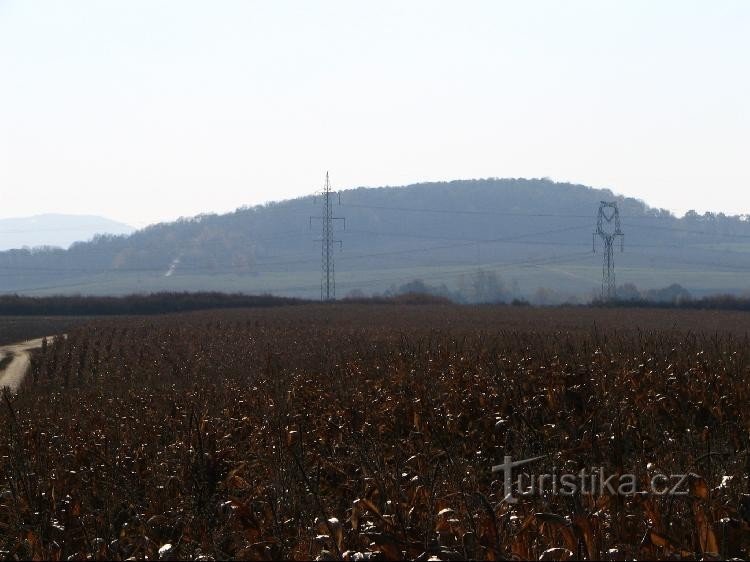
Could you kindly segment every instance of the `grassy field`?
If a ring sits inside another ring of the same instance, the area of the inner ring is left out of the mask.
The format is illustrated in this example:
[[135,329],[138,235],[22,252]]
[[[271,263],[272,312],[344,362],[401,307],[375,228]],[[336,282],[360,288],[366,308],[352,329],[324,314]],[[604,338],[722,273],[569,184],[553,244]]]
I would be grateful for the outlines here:
[[[733,312],[560,308],[412,306],[388,305],[317,305],[125,318],[100,318],[66,330],[69,338],[57,340],[34,356],[31,372],[17,397],[6,397],[0,416],[0,550],[6,558],[179,559],[489,559],[706,559],[750,555],[750,457],[748,453],[750,382],[749,314]],[[503,478],[491,470],[508,456],[515,460],[536,458],[533,474],[552,474],[550,483],[569,473],[631,475],[639,487],[631,493],[578,489],[568,495],[547,487],[525,495],[523,485],[506,495]],[[686,474],[680,495],[656,495],[647,486],[658,475]]]
[[[24,294],[39,296],[66,294],[101,295],[143,293],[162,291],[204,291],[242,292],[250,294],[269,292],[279,295],[307,298],[319,298],[320,274],[317,270],[296,271],[291,268],[287,271],[262,272],[255,276],[228,274],[198,275],[180,274],[169,277],[123,272],[110,275],[94,275],[24,290]],[[534,264],[533,260],[526,264],[494,262],[481,263],[482,270],[494,272],[510,287],[514,281],[525,295],[530,296],[540,287],[555,287],[564,294],[583,295],[598,291],[601,285],[601,254],[587,255],[584,248],[576,260]],[[667,269],[658,261],[652,264],[630,265],[625,256],[617,254],[616,259],[617,284],[633,283],[641,289],[662,288],[678,282],[696,295],[726,292],[740,292],[750,289],[750,282],[746,282],[740,270],[729,268],[674,264]],[[337,271],[337,289],[340,297],[355,289],[369,293],[380,293],[419,278],[432,285],[446,284],[452,290],[459,289],[462,277],[468,281],[477,272],[477,265],[465,264],[413,265],[372,270],[344,269]]]

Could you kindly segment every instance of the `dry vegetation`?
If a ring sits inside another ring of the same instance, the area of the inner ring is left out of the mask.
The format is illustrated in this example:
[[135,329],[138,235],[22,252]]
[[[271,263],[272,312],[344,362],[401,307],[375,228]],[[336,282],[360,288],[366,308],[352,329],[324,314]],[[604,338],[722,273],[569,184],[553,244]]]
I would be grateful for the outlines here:
[[[745,334],[750,322],[742,313],[434,307],[350,305],[194,313],[178,316],[100,320],[71,330],[68,339],[53,341],[34,357],[32,372],[18,396],[5,396],[0,427],[0,550],[5,558],[184,559],[402,559],[555,559],[710,558],[750,554],[749,450],[750,349]],[[504,503],[503,482],[490,469],[506,455],[519,459],[546,454],[541,467],[604,467],[609,474],[635,473],[645,483],[653,471],[693,473],[685,497],[544,494]]]
[[64,317],[42,316],[28,317],[30,316],[0,316],[0,345],[5,345],[56,334],[64,333],[76,326],[84,324],[88,320],[84,317]]

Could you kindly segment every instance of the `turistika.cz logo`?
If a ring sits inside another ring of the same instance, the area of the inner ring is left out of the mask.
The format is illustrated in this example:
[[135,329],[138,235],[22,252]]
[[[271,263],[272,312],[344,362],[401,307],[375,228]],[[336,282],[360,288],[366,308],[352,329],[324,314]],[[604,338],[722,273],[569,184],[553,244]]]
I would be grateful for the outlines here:
[[[555,467],[549,473],[537,474],[517,470],[546,458],[542,456],[514,461],[511,456],[505,456],[502,464],[492,467],[492,473],[502,473],[504,480],[504,501],[511,504],[518,504],[519,498],[549,495],[573,496],[577,494],[632,496],[644,492],[659,496],[684,496],[689,494],[689,482],[692,477],[699,478],[694,474],[670,474],[656,473],[651,476],[647,490],[639,490],[639,480],[635,474],[614,474],[608,475],[602,467],[581,470],[577,473],[559,472]],[[517,475],[514,481],[514,469]]]

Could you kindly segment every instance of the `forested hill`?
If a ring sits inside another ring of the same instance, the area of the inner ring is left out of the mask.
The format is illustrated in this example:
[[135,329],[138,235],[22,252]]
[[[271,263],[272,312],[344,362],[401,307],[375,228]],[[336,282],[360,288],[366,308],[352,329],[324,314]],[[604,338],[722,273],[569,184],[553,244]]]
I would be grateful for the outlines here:
[[[336,252],[338,295],[381,292],[417,279],[466,294],[477,291],[477,279],[487,277],[507,295],[528,296],[543,288],[557,294],[590,296],[601,282],[601,249],[592,255],[592,234],[601,200],[617,200],[625,234],[625,252],[616,256],[618,282],[648,289],[678,282],[697,295],[709,292],[740,292],[750,287],[750,226],[744,217],[691,213],[679,219],[631,198],[616,197],[609,191],[544,180],[490,179],[418,184],[404,187],[360,188],[343,191],[334,213],[347,219],[338,225],[343,250]],[[0,291],[32,294],[53,293],[113,294],[167,290],[222,290],[313,297],[320,293],[320,262],[319,223],[308,217],[320,215],[321,200],[307,197],[234,211],[223,215],[207,215],[151,226],[127,236],[102,236],[63,249],[41,248],[0,252]]]

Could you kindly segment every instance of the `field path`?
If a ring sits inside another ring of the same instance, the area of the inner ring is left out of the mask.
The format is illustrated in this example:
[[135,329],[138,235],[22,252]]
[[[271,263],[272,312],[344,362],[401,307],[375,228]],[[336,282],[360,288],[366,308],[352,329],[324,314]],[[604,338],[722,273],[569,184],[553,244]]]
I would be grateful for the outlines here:
[[11,392],[16,392],[23,380],[30,366],[30,351],[41,347],[43,338],[36,339],[0,347],[0,360],[5,357],[10,355],[14,358],[3,371],[0,371],[0,390],[4,387],[9,387]]

